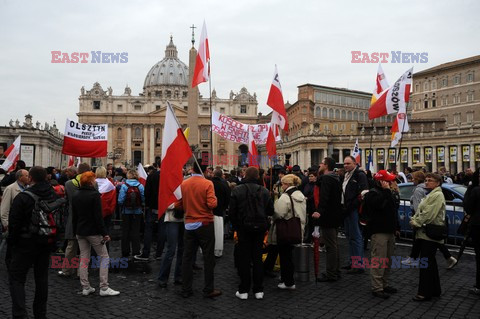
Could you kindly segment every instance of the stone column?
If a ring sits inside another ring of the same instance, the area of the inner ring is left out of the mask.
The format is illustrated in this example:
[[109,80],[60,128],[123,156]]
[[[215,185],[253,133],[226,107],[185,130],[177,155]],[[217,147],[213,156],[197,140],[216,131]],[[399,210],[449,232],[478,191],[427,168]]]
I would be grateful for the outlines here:
[[107,143],[107,152],[109,152],[109,153],[113,151],[113,145],[114,141],[113,134],[113,129],[112,125],[108,125]]
[[412,158],[413,159],[412,147],[408,147],[407,161],[408,162],[407,165],[409,167],[411,167],[413,164]]
[[422,146],[420,146],[420,152],[419,156],[420,158],[420,162],[426,164],[425,162],[424,153],[424,147]]
[[475,170],[475,148],[474,144],[470,144],[470,160],[469,165],[471,169],[472,167],[472,170]]
[[305,155],[305,159],[306,169],[310,168],[312,164],[311,161],[311,150],[309,149],[307,149],[304,151]]
[[344,162],[343,151],[343,150],[341,147],[339,150],[339,162],[342,163]]
[[148,153],[150,139],[149,137],[148,130],[148,126],[150,125],[144,124],[143,127],[143,147],[144,145],[143,156],[142,165],[145,165],[149,164],[149,151]]
[[437,166],[437,154],[436,147],[434,146],[432,146],[432,172],[434,172],[438,171]]
[[152,124],[149,126],[150,130],[150,138],[149,142],[150,146],[150,151],[149,162],[146,164],[150,164],[154,162],[155,158],[155,143],[156,145],[155,136],[155,129],[153,124]]
[[131,131],[132,129],[131,124],[127,124],[126,126],[127,128],[126,143],[125,156],[126,154],[125,158],[127,161],[131,161],[132,159],[132,143],[131,145],[132,140]]
[[445,159],[444,164],[448,172],[450,169],[450,158],[449,149],[448,145],[443,146],[445,147],[444,152]]
[[457,146],[457,173],[461,172],[463,169],[463,151],[462,146],[463,145],[459,144]]
[[374,173],[378,171],[379,170],[378,168],[377,153],[377,149],[372,149],[373,168],[372,173]]

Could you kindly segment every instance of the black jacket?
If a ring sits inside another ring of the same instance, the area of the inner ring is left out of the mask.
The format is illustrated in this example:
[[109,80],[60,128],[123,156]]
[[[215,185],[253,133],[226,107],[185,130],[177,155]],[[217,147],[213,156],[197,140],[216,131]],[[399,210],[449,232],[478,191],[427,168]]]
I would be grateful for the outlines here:
[[104,223],[102,214],[101,197],[100,193],[93,187],[81,186],[72,199],[72,213],[73,231],[75,235],[86,236],[101,235],[105,236],[107,234]]
[[365,205],[367,205],[366,217],[368,222],[367,226],[370,234],[380,233],[393,234],[395,231],[400,230],[398,218],[397,207],[394,195],[393,195],[391,190],[378,187],[375,187],[368,192],[365,196]]
[[306,198],[307,200],[307,215],[311,216],[314,211],[317,211],[315,210],[314,197],[314,188],[316,184],[317,183],[311,182],[310,182],[306,184],[302,192]]
[[229,217],[235,230],[241,230],[243,227],[243,222],[245,215],[245,213],[248,209],[247,187],[249,187],[255,192],[259,187],[261,191],[264,213],[265,216],[272,216],[274,212],[273,202],[271,197],[268,191],[265,187],[259,185],[254,181],[244,180],[244,184],[238,186],[233,189],[231,193],[229,209]]
[[316,222],[317,225],[328,228],[335,228],[340,226],[343,221],[341,213],[341,202],[342,186],[338,175],[334,173],[322,175],[317,179],[317,185],[320,189],[319,191],[320,195],[319,200],[319,204],[317,208],[317,212],[320,213],[320,218]]
[[[31,223],[31,219],[35,201],[32,197],[24,192],[22,192],[16,196],[12,204],[9,214],[9,243],[14,244],[19,241],[22,235],[30,234],[28,230]],[[28,190],[38,196],[40,199],[49,201],[57,199],[58,197],[49,183],[45,181],[46,182],[37,183],[28,188]],[[31,238],[37,241],[41,244],[47,244],[49,239],[45,237],[35,236]]]
[[480,186],[473,187],[469,186],[465,194],[464,199],[464,209],[466,213],[470,215],[470,225],[480,225]]
[[357,167],[354,171],[353,174],[349,180],[347,185],[345,189],[344,202],[347,212],[351,212],[359,208],[360,202],[358,197],[363,190],[369,189],[366,174]]
[[213,177],[212,182],[214,186],[215,195],[217,198],[217,206],[213,211],[214,215],[218,216],[223,217],[225,212],[229,205],[230,198],[230,194],[231,192],[227,182],[223,179],[219,177]]
[[159,187],[160,175],[160,171],[157,171],[147,176],[144,193],[145,199],[145,206],[150,208],[151,209],[158,209],[158,199]]

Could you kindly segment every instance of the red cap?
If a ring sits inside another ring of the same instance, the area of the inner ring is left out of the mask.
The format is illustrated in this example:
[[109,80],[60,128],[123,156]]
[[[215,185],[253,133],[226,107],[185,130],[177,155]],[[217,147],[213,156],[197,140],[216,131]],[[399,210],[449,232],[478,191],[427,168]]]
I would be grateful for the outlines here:
[[394,181],[396,178],[397,177],[393,174],[392,174],[385,170],[380,170],[374,175],[374,179],[378,181]]

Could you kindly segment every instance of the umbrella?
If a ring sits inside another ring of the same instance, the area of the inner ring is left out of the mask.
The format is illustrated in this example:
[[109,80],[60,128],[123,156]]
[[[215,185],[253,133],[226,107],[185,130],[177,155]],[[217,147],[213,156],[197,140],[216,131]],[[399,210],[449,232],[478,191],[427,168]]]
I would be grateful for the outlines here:
[[319,236],[320,238],[319,226],[315,226],[314,228],[314,232],[312,234],[313,243],[314,261],[314,266],[315,282],[317,282],[319,270],[319,260],[320,254],[319,250],[320,244]]

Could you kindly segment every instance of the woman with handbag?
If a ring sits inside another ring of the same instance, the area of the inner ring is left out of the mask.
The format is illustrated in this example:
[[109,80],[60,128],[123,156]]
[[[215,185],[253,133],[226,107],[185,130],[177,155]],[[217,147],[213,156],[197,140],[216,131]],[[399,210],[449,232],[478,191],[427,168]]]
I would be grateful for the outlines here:
[[269,235],[271,244],[277,244],[280,258],[281,278],[281,282],[277,288],[295,290],[293,256],[292,256],[294,245],[302,243],[306,218],[306,198],[297,187],[301,185],[301,180],[298,176],[291,174],[287,174],[281,180],[281,186],[284,192],[275,203],[273,219],[274,223]]
[[441,293],[441,289],[437,263],[435,255],[440,244],[443,244],[446,232],[445,219],[446,208],[444,195],[441,188],[442,178],[439,174],[427,173],[425,180],[425,187],[427,191],[427,196],[421,201],[415,214],[410,221],[410,225],[416,229],[416,240],[420,248],[420,260],[427,262],[427,267],[420,267],[419,286],[417,295],[412,299],[415,301],[426,301],[431,299],[431,297],[439,297]]

